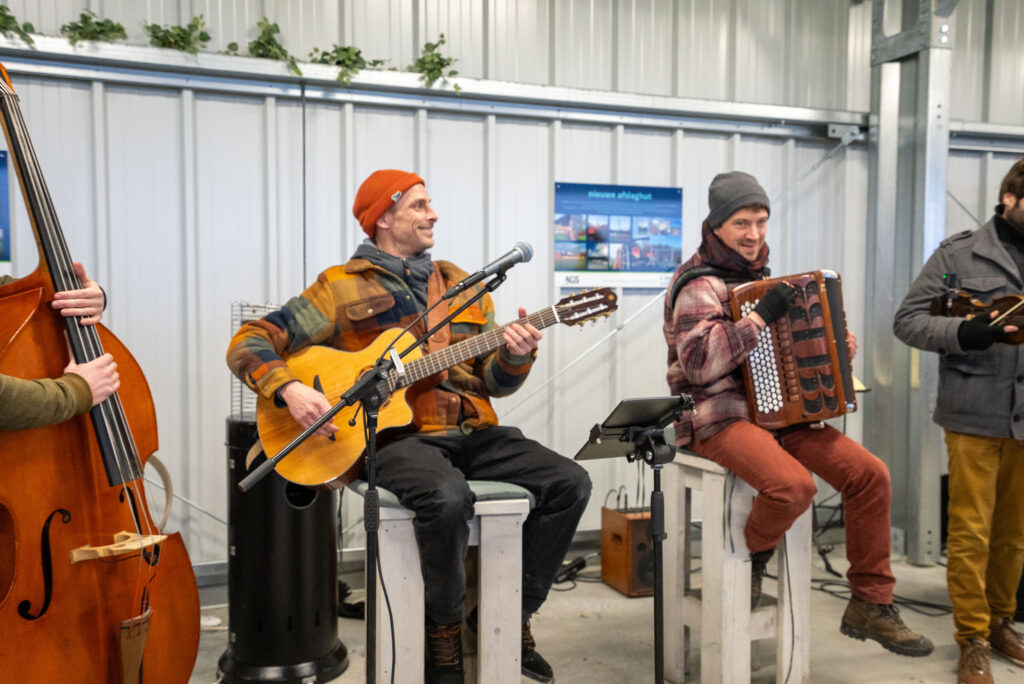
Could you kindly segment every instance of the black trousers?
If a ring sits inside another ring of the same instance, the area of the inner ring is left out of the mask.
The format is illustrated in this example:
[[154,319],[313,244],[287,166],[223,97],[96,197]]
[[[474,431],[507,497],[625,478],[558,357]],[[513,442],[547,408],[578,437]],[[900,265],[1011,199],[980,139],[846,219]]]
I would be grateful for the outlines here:
[[465,480],[474,479],[514,483],[532,492],[536,502],[523,527],[523,622],[541,606],[566,553],[590,496],[591,482],[585,470],[576,463],[527,438],[516,428],[498,426],[482,429],[467,435],[448,436],[442,433],[404,435],[390,442],[378,452],[377,483],[397,495],[403,506],[415,512],[414,529],[419,549],[424,585],[427,618],[438,624],[453,624],[462,621],[465,595],[465,561],[468,545],[468,521],[473,518],[475,498]]

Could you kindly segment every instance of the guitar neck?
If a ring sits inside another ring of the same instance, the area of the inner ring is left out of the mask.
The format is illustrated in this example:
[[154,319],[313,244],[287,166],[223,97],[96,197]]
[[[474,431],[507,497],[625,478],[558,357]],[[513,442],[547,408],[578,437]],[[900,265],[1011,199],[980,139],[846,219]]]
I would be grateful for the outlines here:
[[[405,372],[398,381],[397,387],[406,387],[425,378],[443,371],[469,359],[489,353],[503,344],[503,335],[506,325],[469,338],[463,341],[408,363],[405,367]],[[531,324],[539,330],[559,322],[557,307],[553,306],[528,316],[515,322],[521,325]]]

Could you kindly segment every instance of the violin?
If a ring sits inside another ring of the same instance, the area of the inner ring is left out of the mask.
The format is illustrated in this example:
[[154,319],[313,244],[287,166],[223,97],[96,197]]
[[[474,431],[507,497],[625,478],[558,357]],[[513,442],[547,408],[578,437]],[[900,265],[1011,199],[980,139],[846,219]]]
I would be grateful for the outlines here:
[[967,292],[951,290],[945,294],[935,298],[930,305],[929,314],[935,316],[959,317],[969,319],[979,317],[991,319],[989,325],[993,327],[1016,326],[1018,330],[1011,333],[1005,333],[1005,337],[1002,341],[1008,344],[1024,344],[1024,295],[1007,295],[994,299],[987,305]]
[[39,252],[39,266],[29,275],[0,287],[0,373],[29,379],[60,376],[70,354],[80,365],[110,352],[118,365],[121,388],[86,414],[52,426],[0,432],[0,681],[30,684],[61,682],[140,684],[187,684],[199,646],[199,602],[195,574],[179,533],[165,533],[149,511],[142,475],[146,461],[157,448],[156,413],[145,375],[124,344],[102,325],[82,325],[77,317],[63,317],[50,306],[56,292],[80,287],[60,224],[9,78],[0,65],[0,121],[20,184]]

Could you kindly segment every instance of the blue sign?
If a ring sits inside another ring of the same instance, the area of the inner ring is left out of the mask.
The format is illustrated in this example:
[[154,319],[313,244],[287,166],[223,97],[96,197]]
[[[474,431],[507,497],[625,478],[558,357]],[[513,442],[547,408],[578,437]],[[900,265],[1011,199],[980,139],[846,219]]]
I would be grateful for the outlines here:
[[682,261],[682,188],[674,188],[564,183],[555,183],[553,234],[555,270],[577,272],[672,273]]

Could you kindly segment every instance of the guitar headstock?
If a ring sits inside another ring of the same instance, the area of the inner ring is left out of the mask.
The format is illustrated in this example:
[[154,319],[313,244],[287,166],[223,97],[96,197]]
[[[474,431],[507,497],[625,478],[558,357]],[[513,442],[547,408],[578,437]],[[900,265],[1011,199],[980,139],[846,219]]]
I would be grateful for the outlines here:
[[608,315],[617,309],[617,296],[611,288],[600,288],[579,293],[562,299],[555,306],[559,322],[568,325],[577,325],[589,320]]

